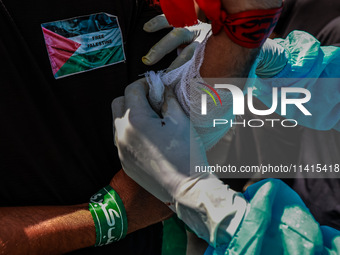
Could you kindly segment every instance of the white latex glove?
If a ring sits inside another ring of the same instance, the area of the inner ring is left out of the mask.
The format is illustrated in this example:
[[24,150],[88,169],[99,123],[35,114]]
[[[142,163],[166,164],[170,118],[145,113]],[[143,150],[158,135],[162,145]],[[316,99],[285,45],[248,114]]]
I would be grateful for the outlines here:
[[[227,244],[235,232],[244,215],[247,203],[241,194],[231,190],[212,174],[194,172],[195,166],[206,166],[207,162],[204,147],[195,130],[191,127],[189,119],[185,115],[172,92],[167,89],[165,95],[165,100],[161,110],[162,117],[155,113],[149,105],[146,94],[148,90],[146,80],[142,79],[129,85],[126,89],[124,98],[117,99],[112,103],[113,113],[115,120],[115,139],[122,165],[128,175],[149,192],[164,202],[170,203],[171,207],[186,224],[199,236],[214,246]],[[124,110],[126,111],[123,117],[119,118]]]
[[[190,126],[190,122],[177,102],[174,95],[168,91],[166,95],[167,102],[163,104],[161,111],[163,118],[156,114],[150,106],[146,96],[148,87],[144,78],[133,83],[126,88],[124,98],[115,99],[112,104],[112,108],[115,121],[115,140],[121,160],[124,169],[129,176],[134,179],[163,202],[173,203],[173,195],[176,191],[178,186],[185,178],[190,177],[191,160],[193,165],[206,165],[207,163],[205,152],[202,146],[201,141],[195,131]],[[123,112],[125,113],[124,117],[119,118]]]
[[[193,26],[182,28],[175,28],[170,32],[155,45],[151,48],[147,54],[142,59],[143,63],[147,65],[152,65],[156,63],[160,60],[167,54],[184,44],[190,44],[183,49],[184,50],[179,49],[179,55],[170,66],[167,70],[172,70],[182,65],[190,59],[191,59],[196,48],[198,43],[201,43],[205,38],[211,29],[211,25],[199,21],[199,24]],[[168,23],[164,15],[163,14],[155,17],[146,23],[144,25],[143,29],[147,32],[154,32],[158,31],[162,29],[171,27]]]

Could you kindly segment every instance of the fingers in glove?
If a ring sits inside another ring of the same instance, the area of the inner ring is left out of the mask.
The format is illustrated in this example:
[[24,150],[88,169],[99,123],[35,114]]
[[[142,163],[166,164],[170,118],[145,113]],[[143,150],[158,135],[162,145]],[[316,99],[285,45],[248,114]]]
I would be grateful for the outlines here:
[[115,98],[112,103],[111,105],[113,120],[117,118],[121,118],[124,115],[125,111],[125,100],[124,96],[120,96],[122,97]]
[[163,29],[173,27],[171,26],[170,26],[164,14],[162,14],[153,18],[147,22],[145,23],[143,27],[144,31],[149,32],[155,32],[160,30]]
[[196,37],[196,33],[184,28],[176,28],[170,32],[164,37],[155,45],[151,48],[149,52],[143,57],[142,58],[143,63],[147,65],[152,65],[156,63],[160,60],[167,54],[174,50],[178,47],[183,44],[191,43]]
[[173,61],[167,70],[167,72],[168,72],[177,68],[181,66],[191,59],[193,56],[196,48],[199,44],[198,42],[194,42],[192,43],[183,49],[179,56]]
[[163,118],[165,119],[169,118],[172,121],[176,123],[180,123],[183,121],[188,121],[188,117],[186,116],[177,100],[177,99],[172,89],[166,86],[165,91],[164,98],[164,102],[161,110]]
[[[112,103],[111,106],[112,112],[113,122],[114,124],[115,119],[120,118],[122,118],[125,112],[125,99],[122,95],[121,97],[115,98]],[[113,137],[115,137],[115,126],[113,123]],[[114,142],[115,144],[115,139]]]
[[129,85],[125,90],[125,108],[130,110],[131,112],[131,117],[138,116],[158,117],[157,113],[152,109],[147,98],[148,90],[148,86],[146,81],[145,78],[137,81]]

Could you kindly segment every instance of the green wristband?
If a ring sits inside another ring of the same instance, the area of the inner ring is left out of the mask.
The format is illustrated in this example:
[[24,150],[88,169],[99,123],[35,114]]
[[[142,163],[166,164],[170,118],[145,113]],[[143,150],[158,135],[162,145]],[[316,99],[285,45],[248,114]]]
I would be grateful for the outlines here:
[[95,246],[99,246],[106,245],[119,240],[125,237],[127,232],[127,218],[125,209],[122,201],[117,193],[113,190],[111,186],[106,186],[90,198],[89,209],[92,215],[95,224],[96,232],[96,242]]

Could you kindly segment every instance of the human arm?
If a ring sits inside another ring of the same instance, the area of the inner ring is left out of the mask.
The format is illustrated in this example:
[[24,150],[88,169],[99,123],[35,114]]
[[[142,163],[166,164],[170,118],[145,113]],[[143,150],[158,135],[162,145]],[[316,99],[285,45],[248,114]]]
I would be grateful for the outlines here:
[[[222,138],[229,128],[230,124],[214,126],[214,129],[210,128],[214,119],[233,120],[234,118],[232,105],[231,94],[228,90],[220,89],[215,90],[219,96],[222,107],[216,107],[213,101],[208,99],[206,109],[209,114],[205,115],[201,114],[201,107],[202,89],[206,83],[212,87],[217,83],[231,83],[243,89],[246,79],[239,79],[235,81],[215,80],[208,80],[209,77],[216,78],[222,78],[226,77],[235,78],[240,78],[253,77],[249,73],[253,74],[255,67],[254,63],[259,49],[251,49],[243,47],[235,43],[228,36],[222,29],[219,33],[212,35],[197,46],[194,55],[187,63],[180,67],[167,73],[159,72],[155,75],[151,73],[147,75],[149,86],[150,84],[150,102],[156,110],[160,102],[155,102],[154,98],[162,100],[161,96],[154,96],[154,94],[162,90],[157,88],[163,85],[171,87],[175,90],[176,96],[186,115],[190,117],[194,127],[201,137],[206,148],[208,150]],[[255,1],[254,4],[247,6],[243,0],[238,8],[235,7],[240,3],[229,3],[231,7],[226,11],[229,13],[240,12],[251,9],[272,8],[280,6],[281,2],[272,1],[267,6],[264,0],[261,6],[261,1]],[[265,65],[263,68],[268,69]],[[264,71],[262,73],[269,74]]]
[[[167,69],[168,72],[179,67],[184,64],[192,58],[199,43],[201,43],[209,33],[212,25],[200,22],[198,25],[184,28],[175,28],[150,49],[148,53],[141,60],[147,65],[151,65],[155,64],[167,54],[184,44],[185,48],[181,50],[179,55]],[[255,73],[259,78],[269,78],[278,74],[287,64],[289,55],[284,48],[277,41],[268,38],[261,48],[257,57],[258,61],[256,66]],[[144,26],[144,30],[148,32],[154,32],[170,27],[164,14],[155,17],[149,21]]]
[[0,208],[0,254],[62,254],[74,250],[94,245],[96,237],[94,223],[91,214],[88,210],[88,204],[71,206],[45,206],[23,207],[6,207]]
[[[252,63],[259,50],[245,48],[236,44],[232,44],[228,36],[222,30],[220,33],[209,38],[209,43],[207,44],[205,58],[201,68],[202,77],[247,77]],[[211,25],[203,23],[196,25],[183,28],[175,28],[152,48],[143,58],[143,62],[148,65],[156,64],[164,55],[182,45],[189,44],[188,49],[174,61],[181,64],[174,65],[177,67],[189,60],[193,55],[193,51],[197,46],[196,42],[201,43],[211,29]],[[257,9],[268,9],[280,7],[282,1],[278,0],[274,1],[241,1],[235,2],[226,0],[222,2],[222,6],[228,14],[232,14]],[[144,30],[148,32],[154,32],[170,26],[163,14],[152,19],[144,25]]]
[[[203,62],[200,70],[201,76],[205,78],[212,77],[247,77],[251,67],[259,51],[259,48],[252,49],[246,48],[235,43],[231,40],[222,29],[217,35],[210,37],[205,49],[204,61]],[[253,1],[241,0],[243,1],[222,0],[222,7],[228,14],[232,14],[252,10],[277,8],[281,6],[282,0],[268,1],[259,0]]]
[[[95,245],[96,233],[94,222],[88,207],[88,202],[80,205],[66,206],[38,206],[16,207],[4,207],[0,208],[0,254],[60,254]],[[130,233],[160,221],[170,216],[172,213],[168,208],[130,179],[123,171],[119,171],[111,181],[110,184],[119,195],[123,202],[126,211],[128,223],[128,233]]]
[[[214,176],[206,172],[195,172],[195,166],[208,166],[204,149],[201,141],[197,134],[192,128],[188,119],[182,111],[173,94],[168,89],[162,111],[163,118],[159,117],[151,108],[146,97],[147,87],[145,80],[139,80],[128,87],[125,92],[124,110],[126,114],[120,118],[120,112],[113,115],[117,116],[115,123],[115,138],[123,168],[127,173],[143,187],[158,198],[169,205],[188,226],[199,236],[214,245],[228,242],[236,229],[244,214],[246,203],[240,194],[230,189]],[[113,111],[120,108],[115,103],[122,105],[122,99],[116,99],[113,103]]]
[[116,130],[115,139],[125,171],[153,194],[161,199],[168,198],[173,199],[169,203],[181,219],[200,237],[206,240],[213,248],[208,250],[206,254],[224,253],[239,254],[267,254],[298,253],[312,254],[325,252],[336,253],[339,249],[339,232],[334,230],[322,233],[318,224],[313,217],[298,195],[280,180],[268,179],[257,183],[249,187],[243,196],[233,191],[211,174],[195,171],[195,165],[204,166],[206,159],[202,143],[190,126],[189,121],[181,110],[172,93],[167,90],[162,111],[163,118],[159,117],[149,106],[146,95],[147,91],[144,85],[139,81],[127,89],[124,108],[128,110],[122,118],[117,118],[115,122]]
[[[273,77],[280,78],[273,82],[262,80],[255,85],[256,89],[254,94],[269,107],[272,106],[272,96],[271,91],[273,84],[278,87],[293,87],[306,89],[310,92],[311,98],[306,102],[305,106],[313,116],[308,115],[301,111],[296,107],[290,107],[284,118],[297,120],[300,125],[319,130],[326,130],[333,129],[340,130],[339,111],[339,92],[338,79],[340,75],[338,70],[339,56],[339,48],[335,47],[320,47],[320,43],[312,36],[307,33],[300,31],[293,31],[284,39],[268,40],[262,49],[258,61],[257,69],[255,72],[258,77],[265,78]],[[203,78],[202,69],[207,61],[206,57],[210,55],[207,51],[209,45],[209,41],[206,48],[205,57],[201,69],[201,74]],[[300,96],[298,93],[290,96],[296,98]],[[215,53],[221,59],[223,55]],[[210,54],[214,54],[214,46],[213,49]],[[229,63],[233,60],[230,56]],[[238,68],[236,63],[235,68]],[[216,70],[217,67],[212,69]]]
[[[310,93],[311,97],[303,106],[313,115],[305,115],[298,107],[288,106],[286,115],[284,117],[288,119],[295,119],[302,126],[318,130],[328,130],[333,129],[340,130],[340,113],[338,109],[340,104],[339,79],[340,75],[338,66],[340,62],[340,48],[331,46],[320,46],[320,42],[314,37],[308,33],[301,31],[293,31],[284,39],[277,38],[271,41],[270,47],[266,49],[268,54],[264,56],[266,60],[262,61],[263,65],[257,76],[274,76],[274,79],[263,79],[256,83],[255,96],[263,102],[269,108],[272,104],[272,87],[287,87],[299,89],[304,88]],[[298,98],[300,94],[295,94],[291,93],[290,97]],[[277,109],[276,113],[281,114],[281,110]]]

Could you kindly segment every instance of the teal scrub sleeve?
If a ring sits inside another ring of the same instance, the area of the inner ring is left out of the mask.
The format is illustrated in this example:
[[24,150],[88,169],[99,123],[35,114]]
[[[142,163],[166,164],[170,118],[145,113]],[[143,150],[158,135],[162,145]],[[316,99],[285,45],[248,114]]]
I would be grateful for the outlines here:
[[[303,105],[313,116],[306,115],[293,105],[288,105],[285,118],[297,120],[299,125],[318,130],[327,130],[334,129],[340,132],[340,47],[328,46],[321,47],[319,41],[311,35],[305,32],[299,31],[293,31],[288,35],[286,39],[276,39],[272,41],[285,49],[285,54],[288,60],[284,68],[276,75],[271,79],[260,79],[254,72],[250,74],[250,78],[246,86],[245,93],[249,87],[254,89],[252,94],[257,97],[266,105],[270,108],[272,104],[272,87],[287,87],[304,88],[311,92],[311,99]],[[300,96],[300,93],[290,93],[290,98],[296,98]],[[281,114],[280,104],[276,112]],[[276,50],[275,52],[280,54],[284,52]],[[271,61],[274,66],[277,61]],[[262,63],[259,59],[256,64]],[[269,66],[268,68],[275,69]]]
[[231,254],[259,254],[264,255],[287,254],[339,254],[340,250],[340,232],[330,227],[319,226],[297,193],[280,180],[272,179],[266,179],[250,186],[244,194],[249,202],[246,214],[238,229],[227,247],[208,248],[204,255]]

